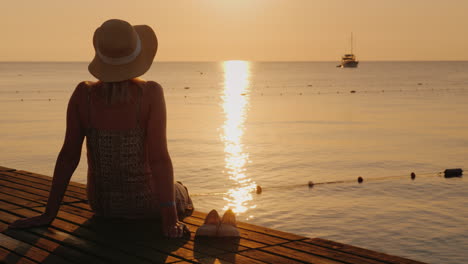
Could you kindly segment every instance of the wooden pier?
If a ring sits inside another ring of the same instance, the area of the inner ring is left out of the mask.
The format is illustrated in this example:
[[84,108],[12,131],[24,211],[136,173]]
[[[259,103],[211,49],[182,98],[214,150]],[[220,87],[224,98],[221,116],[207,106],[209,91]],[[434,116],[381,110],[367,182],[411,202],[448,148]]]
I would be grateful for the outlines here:
[[179,239],[169,239],[162,237],[157,223],[147,221],[131,222],[116,220],[100,222],[94,218],[86,199],[86,185],[75,182],[71,182],[68,188],[58,216],[49,227],[39,227],[21,230],[8,228],[9,224],[18,219],[37,215],[44,211],[51,183],[51,177],[16,169],[0,167],[0,263],[85,263],[89,264],[112,263],[232,263],[318,263],[331,264],[346,263],[350,264],[407,263],[423,263],[407,259],[318,238],[309,238],[242,222],[238,224],[241,235],[240,239],[194,239],[195,230],[203,223],[205,214],[198,212],[183,220],[192,232],[191,238]]

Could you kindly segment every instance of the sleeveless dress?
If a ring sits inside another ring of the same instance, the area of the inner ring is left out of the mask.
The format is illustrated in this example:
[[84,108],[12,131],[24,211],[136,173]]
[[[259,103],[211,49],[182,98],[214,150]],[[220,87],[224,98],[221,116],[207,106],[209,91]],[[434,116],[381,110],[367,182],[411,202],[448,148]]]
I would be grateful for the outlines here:
[[[92,104],[90,87],[88,87],[87,103],[88,107],[88,127],[86,133],[86,137],[88,165],[88,175],[87,192],[90,205],[96,216],[135,219],[160,217],[160,212],[158,196],[155,191],[152,174],[145,171],[145,150],[145,130],[140,125],[140,112],[142,92],[142,87],[138,84],[138,97],[135,110],[136,116],[136,123],[134,128],[125,130],[99,129],[92,126],[90,113]],[[193,205],[186,188],[178,181],[175,185],[176,204],[180,220],[193,213]]]

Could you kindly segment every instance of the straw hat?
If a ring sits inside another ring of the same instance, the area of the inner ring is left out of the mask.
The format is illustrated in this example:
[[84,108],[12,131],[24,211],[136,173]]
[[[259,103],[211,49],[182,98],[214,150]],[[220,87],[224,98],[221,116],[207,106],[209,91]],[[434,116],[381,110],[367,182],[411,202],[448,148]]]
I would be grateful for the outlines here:
[[137,77],[142,75],[150,68],[156,53],[158,44],[156,36],[152,28],[146,25],[139,25],[133,26],[124,20],[112,19],[103,23],[95,32],[93,38],[93,43],[95,51],[95,57],[88,67],[89,72],[99,80],[105,82],[117,82]]

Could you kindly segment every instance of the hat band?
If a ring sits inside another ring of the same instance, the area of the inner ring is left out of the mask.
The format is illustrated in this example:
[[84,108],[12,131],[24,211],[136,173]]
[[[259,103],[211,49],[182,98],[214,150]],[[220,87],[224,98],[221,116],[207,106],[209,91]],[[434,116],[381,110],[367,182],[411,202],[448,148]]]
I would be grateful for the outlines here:
[[100,52],[98,48],[96,48],[96,52],[98,56],[104,63],[112,65],[121,65],[129,63],[133,61],[141,52],[142,47],[141,46],[141,41],[137,33],[137,41],[135,49],[132,53],[126,56],[120,57],[109,57],[104,55]]

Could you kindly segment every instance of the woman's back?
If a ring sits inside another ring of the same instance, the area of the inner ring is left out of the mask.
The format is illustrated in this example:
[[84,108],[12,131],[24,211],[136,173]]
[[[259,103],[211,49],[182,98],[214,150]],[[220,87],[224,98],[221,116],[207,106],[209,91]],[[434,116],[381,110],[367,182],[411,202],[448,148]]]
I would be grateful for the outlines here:
[[[159,88],[159,85],[154,82],[146,82],[142,80],[134,79],[136,80],[129,80],[129,84],[124,98],[115,102],[108,102],[108,93],[113,93],[113,91],[108,91],[103,82],[81,82],[76,89],[75,94],[72,95],[71,102],[75,104],[79,107],[79,119],[84,128],[91,126],[102,129],[117,130],[133,129],[138,121],[145,129],[148,121],[150,101],[155,89]],[[116,97],[120,97],[118,94]]]
[[[79,108],[87,111],[81,111],[80,119],[85,121],[83,126],[86,132],[88,160],[88,199],[93,210],[98,216],[133,218],[155,217],[159,216],[158,203],[158,198],[153,188],[152,176],[148,163],[146,142],[145,138],[148,119],[148,111],[150,102],[143,102],[143,98],[149,98],[146,82],[134,81],[129,84],[124,97],[118,95],[118,87],[107,87],[102,82],[86,86],[86,103],[82,102]],[[111,97],[120,97],[120,102],[109,102]]]

